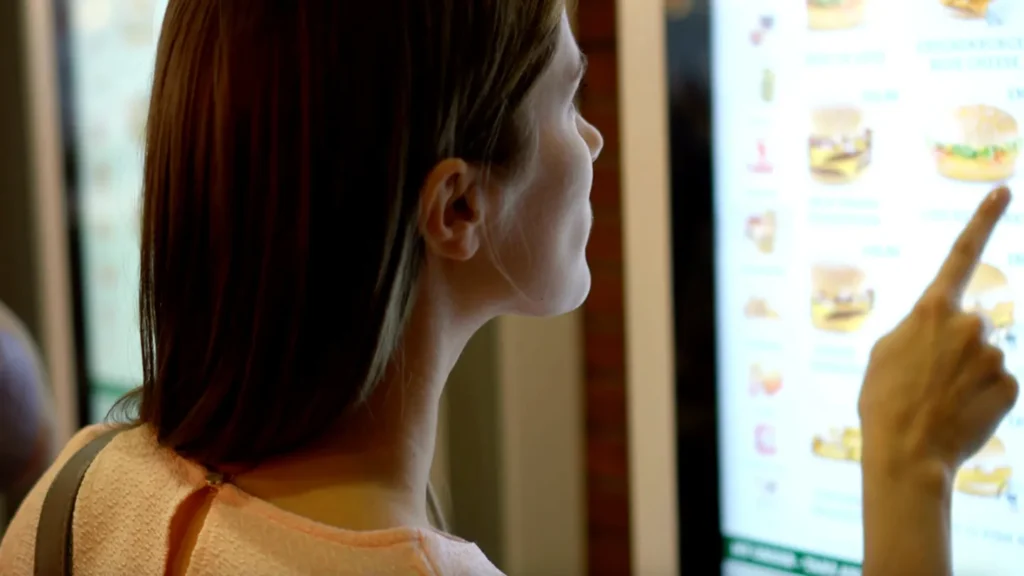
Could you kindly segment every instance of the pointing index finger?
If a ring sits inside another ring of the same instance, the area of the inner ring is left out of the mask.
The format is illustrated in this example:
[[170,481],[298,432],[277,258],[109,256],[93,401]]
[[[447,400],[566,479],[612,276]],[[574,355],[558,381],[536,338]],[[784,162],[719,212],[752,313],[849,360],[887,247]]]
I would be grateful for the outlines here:
[[996,225],[1004,213],[1010,201],[1010,193],[1007,187],[1000,187],[989,194],[981,204],[954,244],[948,256],[932,284],[931,290],[938,291],[945,297],[952,298],[958,302],[966,285],[967,284]]

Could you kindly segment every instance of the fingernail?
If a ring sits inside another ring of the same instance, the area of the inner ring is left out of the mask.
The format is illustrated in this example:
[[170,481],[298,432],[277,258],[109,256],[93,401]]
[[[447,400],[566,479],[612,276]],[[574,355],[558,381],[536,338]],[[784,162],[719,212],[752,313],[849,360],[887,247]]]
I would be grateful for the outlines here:
[[1002,204],[1009,201],[1010,197],[1010,191],[1008,187],[1004,186],[1000,186],[991,192],[986,200],[990,204]]

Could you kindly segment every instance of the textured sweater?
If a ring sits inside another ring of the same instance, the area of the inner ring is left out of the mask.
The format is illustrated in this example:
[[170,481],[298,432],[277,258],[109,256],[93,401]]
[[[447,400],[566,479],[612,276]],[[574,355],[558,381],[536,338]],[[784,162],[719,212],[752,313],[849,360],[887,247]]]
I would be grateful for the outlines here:
[[[83,481],[74,513],[73,564],[76,576],[107,576],[117,574],[165,574],[170,554],[181,543],[172,541],[171,522],[182,503],[200,490],[214,490],[190,557],[186,575],[214,575],[279,576],[317,574],[486,576],[501,575],[476,546],[440,532],[424,529],[404,528],[360,533],[328,526],[291,513],[249,495],[230,484],[208,486],[205,469],[158,445],[152,429],[141,427],[119,434],[96,458]],[[0,545],[0,574],[7,576],[30,576],[33,572],[36,529],[45,493],[60,466],[76,451],[104,431],[96,425],[79,432],[65,448],[54,465],[37,484],[18,511]]]

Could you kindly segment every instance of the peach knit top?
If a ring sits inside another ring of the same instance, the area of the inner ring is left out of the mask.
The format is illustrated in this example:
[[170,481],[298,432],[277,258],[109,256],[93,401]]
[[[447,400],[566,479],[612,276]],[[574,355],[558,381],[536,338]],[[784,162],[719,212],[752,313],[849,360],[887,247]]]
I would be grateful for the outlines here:
[[[194,576],[233,575],[259,576],[320,575],[496,576],[501,574],[473,544],[433,530],[405,528],[368,532],[357,532],[335,528],[295,515],[251,496],[229,484],[215,485],[210,507],[199,532],[186,573]],[[117,574],[165,574],[170,552],[177,543],[170,542],[171,522],[180,505],[192,494],[209,487],[203,468],[158,445],[151,429],[142,427],[119,434],[96,458],[83,480],[74,514],[73,563],[75,576],[107,576]],[[103,432],[101,425],[82,429],[65,447],[54,466],[45,474],[23,503],[0,544],[0,574],[7,576],[32,576],[36,530],[44,496],[57,471],[72,454]]]

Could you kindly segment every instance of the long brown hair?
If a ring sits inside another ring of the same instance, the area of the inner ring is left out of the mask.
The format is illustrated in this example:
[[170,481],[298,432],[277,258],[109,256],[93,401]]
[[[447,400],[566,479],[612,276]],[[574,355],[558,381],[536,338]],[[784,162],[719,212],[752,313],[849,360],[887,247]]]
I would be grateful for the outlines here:
[[146,140],[139,307],[144,383],[121,407],[137,408],[138,422],[153,426],[161,443],[206,465],[253,464],[311,443],[369,395],[394,351],[411,306],[423,252],[416,219],[419,189],[430,169],[443,158],[458,157],[491,169],[514,168],[533,138],[519,117],[525,97],[553,57],[562,9],[562,0],[170,0],[160,37]]

